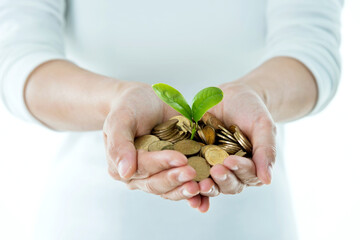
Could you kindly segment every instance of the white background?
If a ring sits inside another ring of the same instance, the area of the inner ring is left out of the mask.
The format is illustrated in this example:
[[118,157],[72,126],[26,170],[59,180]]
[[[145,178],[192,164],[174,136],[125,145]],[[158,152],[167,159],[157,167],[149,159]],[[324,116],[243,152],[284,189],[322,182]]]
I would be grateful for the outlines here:
[[[360,1],[353,0],[346,2],[343,13],[343,31],[342,42],[343,70],[341,83],[337,95],[328,108],[318,115],[288,124],[286,136],[286,160],[300,236],[300,240],[339,239],[356,240],[360,239],[360,178],[360,107],[360,13]],[[13,117],[1,105],[0,113],[0,239],[27,239],[31,235],[34,223],[34,217],[38,207],[41,203],[41,196],[45,183],[50,163],[64,135],[60,133],[51,132],[37,126],[24,123]]]

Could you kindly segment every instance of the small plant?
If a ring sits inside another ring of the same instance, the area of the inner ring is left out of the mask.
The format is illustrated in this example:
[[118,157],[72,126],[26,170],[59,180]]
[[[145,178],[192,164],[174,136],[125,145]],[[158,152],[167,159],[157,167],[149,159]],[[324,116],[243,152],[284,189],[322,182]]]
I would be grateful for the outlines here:
[[179,91],[172,87],[166,84],[162,83],[152,84],[153,91],[154,90],[158,97],[173,108],[192,122],[193,124],[191,139],[193,139],[195,134],[198,127],[198,122],[207,111],[214,106],[220,102],[223,98],[223,94],[222,90],[216,87],[210,87],[203,89],[197,93],[193,99],[191,108],[183,96]]

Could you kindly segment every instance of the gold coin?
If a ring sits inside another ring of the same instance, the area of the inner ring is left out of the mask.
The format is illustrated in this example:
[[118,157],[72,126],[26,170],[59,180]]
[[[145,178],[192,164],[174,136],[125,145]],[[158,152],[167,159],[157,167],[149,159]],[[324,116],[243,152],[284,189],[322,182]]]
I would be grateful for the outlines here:
[[202,130],[203,136],[204,134],[205,143],[209,145],[211,145],[215,143],[216,137],[216,133],[214,128],[209,125],[205,126]]
[[234,134],[228,133],[230,132],[221,131],[221,135],[222,134],[228,138],[228,139],[232,141],[237,142],[236,138],[232,135]]
[[171,129],[175,127],[179,120],[175,119],[171,119],[173,120],[169,120],[165,122],[159,124],[154,127],[153,130],[155,132],[160,132],[166,130]]
[[148,147],[148,151],[161,151],[164,147],[170,145],[174,145],[170,142],[166,141],[158,141],[151,143]]
[[198,131],[197,129],[197,133],[203,142],[207,141],[205,140],[205,136],[202,130],[203,129],[199,129]]
[[209,164],[213,166],[217,164],[222,164],[226,157],[230,156],[229,155],[227,152],[218,146],[212,146],[205,151],[205,158]]
[[174,150],[178,151],[184,154],[185,155],[189,156],[197,154],[200,151],[201,145],[197,142],[193,140],[183,140],[174,144]]
[[204,145],[206,146],[202,146],[200,152],[201,156],[205,156],[205,154],[206,150],[212,147],[212,146],[216,146],[214,145]]
[[167,145],[162,148],[161,150],[174,150],[174,146],[172,143],[171,145]]
[[239,150],[239,151],[234,154],[241,157],[244,157],[246,154],[247,153],[241,150]]
[[252,145],[251,143],[246,136],[240,129],[238,126],[234,125],[231,126],[231,127],[234,132],[234,136],[236,132],[238,135],[239,136],[250,151],[250,153],[252,149]]
[[238,146],[239,146],[239,144],[232,141],[229,141],[220,139],[219,142],[222,143],[229,145]]
[[176,131],[178,132],[172,137],[167,140],[170,142],[176,142],[180,140],[185,134],[186,136],[186,133],[181,130],[180,131]]
[[232,125],[229,127],[229,131],[233,134],[234,134],[236,130],[235,130],[237,126],[236,125]]
[[167,131],[162,132],[164,133],[151,132],[152,134],[160,138],[161,140],[165,135],[165,137],[170,134],[172,133],[172,129],[171,131],[167,130]]
[[189,132],[182,132],[184,133],[180,133],[179,137],[174,139],[168,140],[171,141],[173,143],[175,143],[181,141],[185,139],[189,139],[191,135]]
[[252,151],[252,147],[247,144],[247,143],[241,135],[237,132],[235,132],[234,135],[236,139],[237,139],[239,143],[243,148],[245,151],[251,153]]
[[142,149],[148,151],[148,146],[154,142],[159,141],[161,140],[157,137],[153,135],[144,135],[135,139],[134,144],[136,149]]
[[242,149],[239,147],[237,147],[229,145],[223,144],[219,144],[221,145],[216,145],[218,146],[224,150],[229,154],[231,154],[231,155],[236,153],[238,151]]
[[210,166],[204,158],[196,156],[192,157],[191,156],[188,160],[188,165],[189,165],[194,168],[196,172],[196,176],[194,180],[198,182],[207,178],[210,176]]
[[220,133],[215,134],[220,138],[224,140],[232,141],[233,140],[228,137]]
[[191,121],[185,117],[181,115],[176,115],[178,116],[175,116],[171,118],[170,119],[170,120],[177,119],[178,121],[178,123],[176,125],[183,131],[188,131],[189,127],[191,130]]
[[191,133],[187,132],[186,132],[183,134],[182,135],[180,130],[180,132],[181,136],[177,137],[179,138],[175,137],[172,139],[167,140],[171,142],[174,144],[185,139],[189,139],[191,135]]
[[212,114],[208,112],[207,112],[203,115],[202,120],[205,124],[210,126],[214,128],[216,130],[218,130],[220,126],[226,126],[221,122],[223,121],[221,121]]
[[241,150],[241,147],[239,146],[232,145],[228,144],[224,144],[224,143],[222,144],[216,145],[221,147],[225,150],[237,150],[235,151]]
[[219,126],[219,127],[223,132],[228,134],[228,135],[232,136],[232,133],[227,129],[223,126]]
[[162,135],[158,135],[159,138],[163,140],[168,140],[172,138],[177,135],[179,131],[176,129],[174,129],[174,130],[169,133],[170,134]]

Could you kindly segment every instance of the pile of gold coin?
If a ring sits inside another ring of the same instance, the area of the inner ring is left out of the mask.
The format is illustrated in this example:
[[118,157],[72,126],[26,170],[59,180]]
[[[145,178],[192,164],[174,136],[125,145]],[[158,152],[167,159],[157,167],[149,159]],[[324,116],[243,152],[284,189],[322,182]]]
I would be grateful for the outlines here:
[[238,126],[232,125],[228,128],[218,119],[210,113],[205,113],[201,120],[199,121],[197,130],[193,140],[190,140],[193,123],[183,116],[179,115],[172,118],[165,122],[159,124],[153,128],[150,135],[146,135],[136,138],[134,142],[136,149],[142,149],[148,151],[175,150],[184,154],[188,159],[188,164],[194,168],[197,174],[195,180],[200,181],[209,177],[211,165],[222,164],[226,157],[230,155],[237,155],[243,157],[251,157],[252,153],[252,146],[250,142]]

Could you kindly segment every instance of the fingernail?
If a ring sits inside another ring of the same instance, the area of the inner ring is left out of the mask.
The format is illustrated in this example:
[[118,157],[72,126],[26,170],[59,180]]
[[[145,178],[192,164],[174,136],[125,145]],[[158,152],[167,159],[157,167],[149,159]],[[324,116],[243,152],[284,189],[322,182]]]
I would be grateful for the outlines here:
[[194,195],[190,193],[184,188],[183,191],[183,195],[187,197],[191,197]]
[[180,182],[184,182],[192,180],[192,178],[185,173],[183,172],[181,172],[178,177],[178,181]]
[[121,159],[118,165],[118,172],[121,178],[124,178],[129,170],[129,160],[127,158],[123,158],[122,161]]
[[227,176],[225,173],[224,175],[218,176],[216,178],[221,181],[225,181],[227,177]]
[[215,190],[215,186],[214,184],[208,192],[206,192],[207,194],[211,193]]
[[239,169],[237,165],[235,165],[229,168],[233,171],[237,171]]

